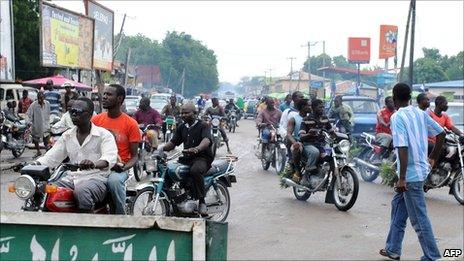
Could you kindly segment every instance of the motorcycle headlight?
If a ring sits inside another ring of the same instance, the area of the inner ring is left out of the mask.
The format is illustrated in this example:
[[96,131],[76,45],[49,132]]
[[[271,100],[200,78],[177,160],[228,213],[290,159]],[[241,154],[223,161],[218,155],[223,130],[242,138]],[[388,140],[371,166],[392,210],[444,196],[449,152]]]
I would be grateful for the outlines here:
[[219,126],[220,122],[218,118],[214,118],[212,121],[212,125],[215,126]]
[[348,153],[350,149],[350,142],[347,140],[343,140],[341,141],[340,141],[338,145],[339,149],[342,153]]
[[27,175],[24,175],[17,178],[14,183],[15,193],[20,199],[25,200],[26,200],[30,198],[35,194],[36,186],[35,182],[31,177]]

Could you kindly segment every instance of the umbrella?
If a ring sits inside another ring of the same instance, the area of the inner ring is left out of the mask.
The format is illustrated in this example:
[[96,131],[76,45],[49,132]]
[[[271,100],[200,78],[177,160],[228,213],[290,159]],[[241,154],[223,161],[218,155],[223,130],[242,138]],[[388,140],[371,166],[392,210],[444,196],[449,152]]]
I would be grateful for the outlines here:
[[76,90],[85,91],[92,91],[92,87],[85,85],[85,84],[70,80],[61,75],[57,75],[55,76],[54,76],[42,78],[26,81],[23,82],[24,85],[29,85],[33,86],[38,85],[46,85],[46,84],[48,80],[52,80],[53,82],[53,87],[56,88],[62,88],[63,83],[69,83],[71,86],[76,88]]

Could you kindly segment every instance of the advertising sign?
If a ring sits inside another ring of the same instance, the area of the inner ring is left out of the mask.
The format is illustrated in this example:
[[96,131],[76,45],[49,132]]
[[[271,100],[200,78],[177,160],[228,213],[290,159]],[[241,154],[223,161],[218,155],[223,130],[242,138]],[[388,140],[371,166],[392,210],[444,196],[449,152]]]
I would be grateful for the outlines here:
[[322,81],[311,80],[311,88],[313,88],[318,89],[323,88],[324,82]]
[[349,38],[348,39],[348,60],[349,62],[360,63],[369,63],[370,59],[370,38],[360,37],[351,37]]
[[13,30],[13,25],[12,0],[0,0],[0,81],[4,81],[13,82],[15,79],[14,63]]
[[398,27],[393,25],[380,25],[380,32],[379,59],[386,59],[390,57],[394,57],[396,55],[397,41],[398,31]]
[[86,11],[88,16],[95,19],[94,41],[93,64],[93,68],[108,71],[112,71],[113,61],[113,45],[114,23],[114,13],[109,9],[93,1],[89,0],[86,2],[87,6]]
[[53,5],[42,3],[41,8],[41,55],[42,65],[48,67],[60,67],[77,68],[91,70],[93,61],[93,42],[94,20]]

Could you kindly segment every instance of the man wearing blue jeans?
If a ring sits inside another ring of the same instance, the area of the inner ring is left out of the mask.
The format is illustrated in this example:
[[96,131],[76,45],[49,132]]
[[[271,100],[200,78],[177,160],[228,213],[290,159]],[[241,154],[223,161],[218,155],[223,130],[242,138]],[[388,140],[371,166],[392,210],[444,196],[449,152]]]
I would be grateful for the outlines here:
[[[407,84],[399,83],[393,87],[393,99],[398,110],[391,118],[391,127],[393,140],[393,144],[397,151],[398,161],[399,179],[395,185],[395,194],[392,201],[391,220],[390,229],[387,238],[385,248],[380,250],[380,255],[388,257],[395,260],[400,260],[402,243],[404,236],[407,219],[409,218],[412,225],[417,234],[423,253],[421,260],[436,260],[441,257],[432,229],[431,223],[427,215],[426,205],[423,187],[431,166],[433,167],[443,145],[445,137],[444,131],[428,114],[416,107],[409,105],[411,97],[411,89]],[[437,141],[429,159],[427,159],[427,136],[436,136]]]

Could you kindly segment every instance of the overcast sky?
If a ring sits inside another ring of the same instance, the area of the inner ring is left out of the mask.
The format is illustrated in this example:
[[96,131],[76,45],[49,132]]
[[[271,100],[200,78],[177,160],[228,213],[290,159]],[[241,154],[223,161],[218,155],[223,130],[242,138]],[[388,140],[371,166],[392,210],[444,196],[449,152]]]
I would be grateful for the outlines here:
[[[326,53],[331,56],[342,55],[347,56],[348,37],[371,37],[371,65],[385,66],[383,60],[378,60],[379,28],[381,24],[399,25],[398,47],[399,67],[402,52],[409,1],[226,1],[98,1],[104,5],[115,11],[115,33],[119,32],[124,12],[129,16],[126,20],[124,31],[127,35],[143,34],[161,42],[167,31],[187,32],[216,53],[218,61],[219,80],[236,83],[244,76],[264,75],[266,70],[272,69],[272,77],[287,75],[290,70],[290,61],[287,57],[295,57],[293,64],[294,71],[301,68],[307,56],[307,48],[301,46],[310,41],[326,41]],[[442,55],[454,55],[463,50],[464,17],[463,19],[464,1],[417,1],[415,51],[415,58],[422,57],[422,47],[438,48]],[[54,0],[53,3],[84,14],[83,1],[60,1]],[[321,43],[311,47],[311,55],[317,55],[323,52]]]

